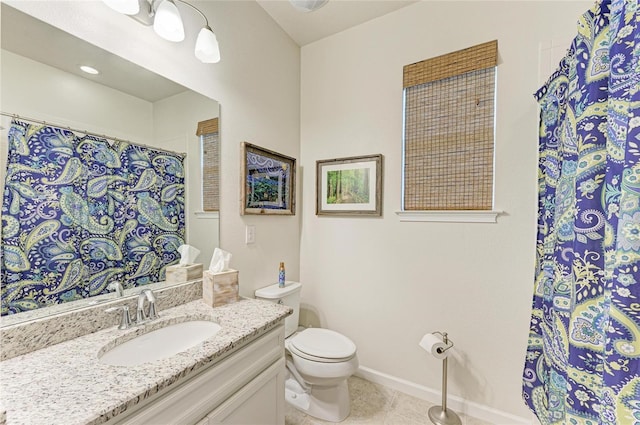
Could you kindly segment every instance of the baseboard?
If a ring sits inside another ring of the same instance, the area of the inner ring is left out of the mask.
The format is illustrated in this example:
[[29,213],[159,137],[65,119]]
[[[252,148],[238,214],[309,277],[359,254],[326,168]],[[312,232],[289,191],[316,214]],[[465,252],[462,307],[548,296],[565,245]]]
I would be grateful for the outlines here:
[[[442,401],[441,391],[413,383],[366,367],[361,366],[355,375],[371,382],[379,384],[437,405],[441,405]],[[531,425],[535,423],[532,418],[525,418],[517,416],[451,395],[447,396],[447,406],[456,412],[461,413],[498,425]]]

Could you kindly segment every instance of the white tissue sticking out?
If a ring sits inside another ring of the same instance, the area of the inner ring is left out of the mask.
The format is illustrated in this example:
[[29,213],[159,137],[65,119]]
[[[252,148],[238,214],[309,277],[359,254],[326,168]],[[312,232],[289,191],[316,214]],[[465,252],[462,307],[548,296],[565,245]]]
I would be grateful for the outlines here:
[[219,248],[215,248],[211,261],[209,269],[212,273],[218,273],[229,270],[229,265],[232,255],[232,254]]
[[192,246],[183,244],[179,246],[177,250],[181,255],[179,263],[180,266],[187,266],[195,263],[195,260],[201,251]]

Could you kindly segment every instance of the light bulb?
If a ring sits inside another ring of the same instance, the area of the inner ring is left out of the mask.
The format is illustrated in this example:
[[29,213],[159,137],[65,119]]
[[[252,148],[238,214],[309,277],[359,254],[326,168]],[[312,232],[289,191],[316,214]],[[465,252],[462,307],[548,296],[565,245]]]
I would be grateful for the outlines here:
[[199,31],[195,46],[195,55],[202,63],[216,63],[220,61],[220,54],[219,47],[216,35],[213,32],[210,27],[206,26]]
[[178,8],[172,0],[164,0],[159,5],[156,11],[153,25],[154,31],[161,37],[169,41],[177,42],[184,41],[185,36],[183,23]]
[[140,11],[140,6],[138,0],[102,0],[105,4],[114,10],[120,13],[128,15],[135,15]]

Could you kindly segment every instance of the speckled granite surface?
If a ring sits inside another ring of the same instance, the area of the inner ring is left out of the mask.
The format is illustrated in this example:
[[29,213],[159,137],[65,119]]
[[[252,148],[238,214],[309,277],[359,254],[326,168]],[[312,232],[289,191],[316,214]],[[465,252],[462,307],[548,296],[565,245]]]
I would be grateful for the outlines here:
[[[0,362],[0,412],[6,411],[6,425],[66,424],[100,424],[133,406],[198,369],[220,358],[227,353],[273,328],[290,313],[289,307],[258,300],[245,299],[236,303],[214,309],[199,300],[166,310],[161,310],[159,319],[146,325],[125,330],[118,330],[115,326],[36,351]],[[123,342],[128,338],[151,331],[169,323],[195,320],[213,320],[222,326],[220,332],[209,340],[175,356],[136,366],[126,367],[103,365],[98,360],[99,351],[117,339]]]
[[[114,298],[112,294],[95,297],[80,304],[81,308],[68,310],[69,306],[64,304],[1,318],[0,339],[2,350],[0,350],[0,360],[5,360],[110,327],[118,323],[120,312],[108,312],[104,311],[113,306],[127,305],[134,316],[137,303],[137,296],[141,289],[137,288],[126,291],[126,296],[121,298]],[[153,289],[157,299],[156,303],[159,310],[170,308],[198,299],[202,299],[202,279],[178,285],[163,288],[155,284],[145,286],[145,288]],[[43,310],[46,310],[46,316],[42,316]]]

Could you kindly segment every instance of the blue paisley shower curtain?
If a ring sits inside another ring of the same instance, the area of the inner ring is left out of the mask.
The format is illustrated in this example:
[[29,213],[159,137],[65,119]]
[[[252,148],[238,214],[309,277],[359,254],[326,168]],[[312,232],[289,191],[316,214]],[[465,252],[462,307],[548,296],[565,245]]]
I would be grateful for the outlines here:
[[113,142],[91,136],[79,136],[68,130],[14,120],[9,131],[9,159],[2,208],[1,263],[1,314],[5,315],[105,293],[110,282],[119,280],[126,288],[164,280],[165,267],[180,260],[177,249],[184,241],[184,177],[183,158],[179,155],[119,141]]
[[640,28],[640,9],[638,1],[606,0],[598,3],[578,20],[578,33],[560,67],[535,95],[541,106],[539,160],[539,203],[536,276],[529,342],[524,371],[523,392],[525,401],[543,424],[640,424]]

